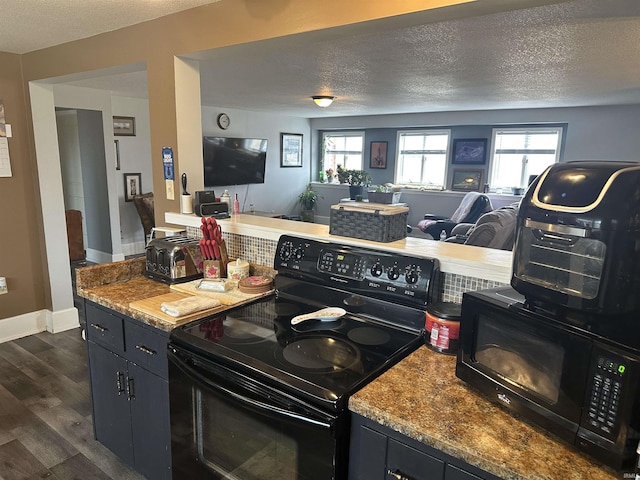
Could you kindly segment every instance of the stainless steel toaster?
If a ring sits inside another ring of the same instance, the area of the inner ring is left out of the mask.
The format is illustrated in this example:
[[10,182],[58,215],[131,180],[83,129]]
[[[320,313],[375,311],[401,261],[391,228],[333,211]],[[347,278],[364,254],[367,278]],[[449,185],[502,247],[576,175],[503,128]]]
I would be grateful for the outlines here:
[[170,284],[185,282],[203,277],[201,268],[202,262],[198,241],[184,236],[169,236],[162,238],[154,238],[146,245],[146,260],[145,275],[150,278]]

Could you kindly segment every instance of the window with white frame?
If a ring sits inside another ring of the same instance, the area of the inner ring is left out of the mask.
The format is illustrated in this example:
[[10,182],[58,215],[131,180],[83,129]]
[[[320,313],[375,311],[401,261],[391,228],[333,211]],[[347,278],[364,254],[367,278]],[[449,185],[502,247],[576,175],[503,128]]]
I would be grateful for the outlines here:
[[508,189],[512,187],[527,187],[531,176],[540,174],[549,166],[559,161],[559,157],[562,139],[562,127],[537,127],[535,128],[499,128],[493,130],[492,139],[492,150],[490,184],[492,191]]
[[395,182],[401,184],[420,184],[433,189],[444,189],[446,180],[450,130],[415,130],[411,131],[398,131],[398,145]]
[[323,168],[325,172],[330,169],[337,173],[337,167],[340,166],[348,170],[356,169],[357,170],[363,169],[364,141],[364,132],[325,132],[323,135]]

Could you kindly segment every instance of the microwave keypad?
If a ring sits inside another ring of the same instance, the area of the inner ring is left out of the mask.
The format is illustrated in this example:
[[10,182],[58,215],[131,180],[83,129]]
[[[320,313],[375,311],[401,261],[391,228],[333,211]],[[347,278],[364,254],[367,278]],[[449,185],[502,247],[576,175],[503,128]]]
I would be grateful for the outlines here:
[[622,386],[622,380],[625,370],[625,366],[600,356],[598,360],[597,370],[593,378],[593,386],[590,398],[588,415],[591,426],[604,432],[609,435],[613,434],[619,405]]

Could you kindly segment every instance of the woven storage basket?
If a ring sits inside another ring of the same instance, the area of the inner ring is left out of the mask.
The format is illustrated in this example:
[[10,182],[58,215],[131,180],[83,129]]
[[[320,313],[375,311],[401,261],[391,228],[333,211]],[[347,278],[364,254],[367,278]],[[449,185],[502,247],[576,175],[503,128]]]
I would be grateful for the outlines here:
[[350,237],[379,242],[392,242],[406,237],[407,221],[409,208],[402,206],[392,206],[380,204],[354,202],[331,206],[330,217],[330,234]]

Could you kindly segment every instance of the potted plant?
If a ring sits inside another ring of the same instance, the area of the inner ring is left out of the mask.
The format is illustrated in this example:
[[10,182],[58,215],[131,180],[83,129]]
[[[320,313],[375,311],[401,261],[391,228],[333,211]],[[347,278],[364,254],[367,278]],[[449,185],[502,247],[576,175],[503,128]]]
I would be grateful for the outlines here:
[[363,186],[371,182],[372,178],[368,172],[364,170],[349,170],[349,179],[348,184],[355,186]]
[[369,201],[374,203],[389,204],[398,203],[400,198],[401,192],[394,191],[393,187],[383,185],[379,185],[374,189],[370,189],[368,192],[368,197]]
[[308,185],[306,190],[298,195],[298,203],[302,206],[301,214],[302,221],[314,223],[314,211],[318,200],[318,196],[316,192],[312,189],[311,185]]
[[340,184],[348,183],[349,177],[350,175],[349,170],[345,169],[340,165],[337,165],[336,172],[337,177]]
[[347,178],[347,182],[350,186],[349,188],[350,194],[350,198],[355,201],[358,197],[362,198],[364,190],[364,186],[372,181],[372,177],[368,172],[364,170],[347,170],[348,173]]

